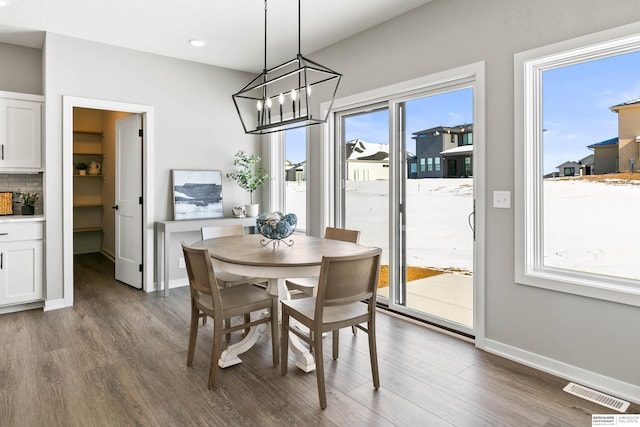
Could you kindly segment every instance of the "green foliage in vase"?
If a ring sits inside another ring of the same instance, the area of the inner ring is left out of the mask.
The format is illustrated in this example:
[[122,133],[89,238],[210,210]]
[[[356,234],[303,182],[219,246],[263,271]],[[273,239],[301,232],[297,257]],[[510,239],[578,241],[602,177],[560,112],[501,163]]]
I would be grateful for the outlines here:
[[250,203],[253,204],[253,192],[270,178],[261,165],[261,158],[253,154],[249,155],[242,150],[239,150],[236,154],[233,163],[236,168],[236,172],[227,173],[227,178],[235,180],[241,188],[249,192],[250,196]]
[[39,193],[23,192],[25,193],[21,193],[19,199],[21,203],[25,206],[34,206],[35,204],[39,199]]

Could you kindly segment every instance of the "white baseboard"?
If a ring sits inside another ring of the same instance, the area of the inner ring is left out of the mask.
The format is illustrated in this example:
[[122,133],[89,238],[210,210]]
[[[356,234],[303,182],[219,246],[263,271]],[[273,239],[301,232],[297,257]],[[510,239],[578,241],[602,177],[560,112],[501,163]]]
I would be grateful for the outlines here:
[[602,375],[543,356],[533,353],[489,339],[485,339],[483,350],[536,369],[568,380],[619,398],[640,404],[640,386],[622,381]]
[[54,300],[49,300],[45,301],[43,310],[46,311],[55,310],[60,309],[68,307],[67,306],[64,299],[58,299]]
[[[179,279],[169,280],[169,289],[182,287],[186,286],[190,286],[187,278],[183,278]],[[160,290],[159,289],[158,284],[156,281],[154,291]],[[163,289],[159,291],[163,292]]]
[[106,250],[102,249],[101,252],[102,254],[110,260],[115,263],[115,255],[110,252]]

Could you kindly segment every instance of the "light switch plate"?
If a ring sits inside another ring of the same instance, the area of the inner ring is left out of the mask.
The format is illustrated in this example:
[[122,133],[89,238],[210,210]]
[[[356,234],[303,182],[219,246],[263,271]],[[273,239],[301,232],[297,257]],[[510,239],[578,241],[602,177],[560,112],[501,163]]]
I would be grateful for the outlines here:
[[511,191],[493,191],[493,207],[496,208],[509,209],[511,206]]

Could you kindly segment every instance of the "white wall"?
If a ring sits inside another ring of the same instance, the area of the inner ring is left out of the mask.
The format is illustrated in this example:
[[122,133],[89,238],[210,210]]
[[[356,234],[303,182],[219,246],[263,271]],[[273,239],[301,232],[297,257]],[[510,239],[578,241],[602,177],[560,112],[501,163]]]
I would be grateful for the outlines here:
[[0,90],[41,95],[43,94],[42,63],[42,53],[40,49],[36,49],[3,43],[0,43]]
[[[244,135],[231,96],[234,90],[243,86],[251,76],[240,72],[100,44],[48,33],[44,51],[46,111],[46,162],[47,270],[46,274],[47,300],[63,298],[62,254],[62,95],[153,106],[155,121],[154,173],[155,191],[147,196],[147,202],[153,203],[156,220],[172,219],[170,180],[170,169],[218,169],[226,173],[232,169],[233,156],[238,149],[259,153],[260,145],[256,137]],[[223,186],[225,214],[231,215],[231,207],[248,202],[248,195],[233,183],[224,179]],[[171,277],[186,276],[184,270],[172,269]],[[174,250],[178,247],[180,237],[178,235]],[[185,240],[195,240],[188,236]]]
[[[338,97],[347,96],[479,61],[486,61],[486,172],[487,194],[483,195],[488,207],[486,214],[486,348],[490,350],[564,376],[580,379],[584,382],[640,402],[640,340],[637,335],[640,324],[640,308],[519,285],[514,282],[514,209],[493,209],[490,198],[493,190],[514,190],[514,53],[640,20],[640,4],[637,0],[596,1],[567,0],[559,2],[554,0],[435,0],[425,6],[310,56],[321,63],[344,74]],[[321,181],[310,165],[309,192],[319,194]],[[319,200],[314,199],[310,212],[322,212]]]

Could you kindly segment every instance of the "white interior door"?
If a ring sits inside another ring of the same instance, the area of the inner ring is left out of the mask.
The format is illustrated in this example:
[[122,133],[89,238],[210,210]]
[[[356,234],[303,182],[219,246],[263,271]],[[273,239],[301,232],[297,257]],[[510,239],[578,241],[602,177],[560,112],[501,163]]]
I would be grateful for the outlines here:
[[140,114],[134,114],[116,121],[116,158],[115,223],[115,256],[116,260],[115,279],[138,289],[142,288],[142,235],[142,139],[141,135],[142,121]]

